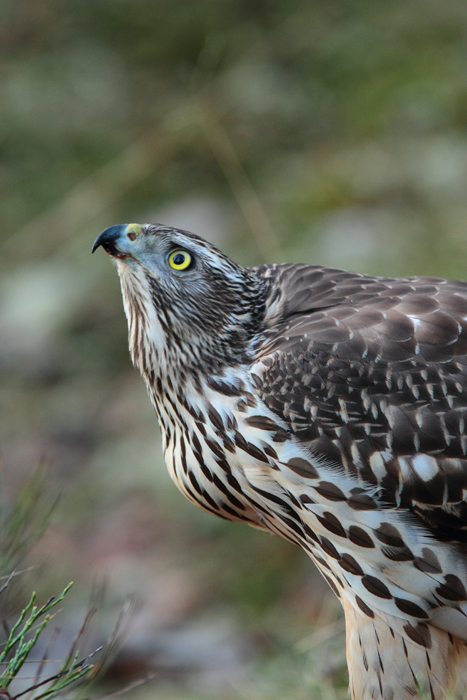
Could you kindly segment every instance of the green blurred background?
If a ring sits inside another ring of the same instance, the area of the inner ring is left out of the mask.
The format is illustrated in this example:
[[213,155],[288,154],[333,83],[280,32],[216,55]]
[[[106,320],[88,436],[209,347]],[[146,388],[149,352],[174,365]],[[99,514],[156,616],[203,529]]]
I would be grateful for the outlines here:
[[131,691],[133,698],[253,700],[345,697],[343,625],[336,602],[304,554],[276,538],[215,519],[186,502],[169,480],[161,454],[159,431],[140,377],[129,365],[125,323],[116,271],[101,250],[91,259],[90,246],[100,230],[115,223],[156,221],[191,230],[208,238],[240,262],[305,261],[385,275],[427,274],[467,277],[467,8],[464,0],[4,0],[0,6],[0,252],[0,443],[4,459],[4,489],[7,502],[41,460],[49,465],[48,489],[62,495],[49,530],[29,558],[39,566],[31,582],[45,593],[74,578],[73,604],[67,611],[70,629],[82,613],[94,581],[106,579],[107,592],[98,634],[105,635],[114,609],[131,593],[139,600],[126,641],[108,672],[108,682],[118,684],[157,670],[152,686]]

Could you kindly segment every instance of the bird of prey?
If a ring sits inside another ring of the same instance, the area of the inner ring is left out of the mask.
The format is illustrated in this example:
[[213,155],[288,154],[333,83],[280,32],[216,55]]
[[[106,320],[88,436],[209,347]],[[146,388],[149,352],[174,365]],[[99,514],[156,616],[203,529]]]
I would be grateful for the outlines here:
[[305,264],[274,264],[244,269],[198,235],[157,224],[110,226],[97,237],[93,251],[100,246],[116,260],[128,322],[130,355],[143,376],[161,426],[167,467],[178,488],[195,504],[219,517],[248,523],[297,543],[308,553],[344,606],[350,687],[352,700],[385,700],[467,698],[467,282],[430,277],[383,278]]

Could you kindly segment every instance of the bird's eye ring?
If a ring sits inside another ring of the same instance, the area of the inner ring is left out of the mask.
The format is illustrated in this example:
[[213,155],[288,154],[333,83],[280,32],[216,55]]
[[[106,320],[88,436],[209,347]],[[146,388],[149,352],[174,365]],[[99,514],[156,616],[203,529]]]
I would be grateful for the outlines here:
[[186,250],[178,249],[173,251],[169,255],[168,260],[170,267],[176,270],[181,271],[186,270],[191,267],[193,260],[192,256]]

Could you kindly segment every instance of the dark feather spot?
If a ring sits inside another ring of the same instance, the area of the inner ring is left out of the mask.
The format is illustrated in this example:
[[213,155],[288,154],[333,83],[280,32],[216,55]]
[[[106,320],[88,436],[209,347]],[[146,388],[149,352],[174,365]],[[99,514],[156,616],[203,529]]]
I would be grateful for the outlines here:
[[319,478],[319,474],[310,462],[302,458],[291,458],[285,465],[296,473],[303,477],[312,479]]
[[193,486],[198,494],[202,495],[203,491],[199,485],[192,471],[188,471],[188,476]]
[[245,438],[237,431],[235,431],[234,436],[234,438],[236,446],[243,450],[243,451],[248,452],[248,444]]
[[[364,614],[373,619],[375,615],[374,614],[374,613],[371,609],[359,596],[355,596],[355,600],[358,606],[362,611]],[[368,671],[368,663],[367,661],[365,666],[367,671]]]
[[341,557],[337,550],[330,540],[325,537],[321,537],[320,540],[321,546],[323,550],[327,554],[333,558],[339,560]]
[[328,500],[333,501],[346,501],[347,499],[344,493],[334,484],[330,482],[321,481],[318,486],[314,487],[317,492],[322,496]]
[[[201,458],[201,460],[197,459],[202,472],[208,481],[213,481],[213,476],[211,471],[207,466]],[[196,455],[197,457],[198,458],[198,455]]]
[[269,465],[269,460],[261,450],[256,446],[254,444],[247,441],[237,432],[235,432],[234,437],[235,437],[235,441],[238,447],[249,454],[256,459],[264,463]]
[[219,466],[228,474],[230,474],[230,466],[226,459],[224,458],[216,458],[216,461]]
[[205,438],[205,442],[208,447],[213,454],[218,458],[222,460],[225,459],[225,454],[224,452],[218,443],[206,437]]
[[347,539],[347,535],[342,525],[338,519],[335,515],[329,512],[324,512],[322,516],[316,515],[319,522],[328,530],[334,534]]
[[254,415],[246,418],[246,423],[252,427],[261,430],[271,432],[284,432],[284,429],[276,423],[270,418],[266,416],[260,415]]
[[303,528],[308,538],[309,538],[314,542],[319,544],[320,542],[319,538],[318,537],[314,531],[305,523],[303,523]]
[[354,575],[359,576],[363,576],[364,572],[358,563],[350,554],[344,553],[339,561],[339,565],[345,570]]
[[192,435],[191,437],[191,441],[193,448],[194,452],[198,453],[198,454],[202,459],[202,449],[200,441],[195,431]]
[[442,584],[435,589],[437,593],[447,600],[454,601],[463,601],[467,600],[467,594],[464,586],[460,579],[456,576],[448,573],[444,578],[446,584]]
[[354,494],[348,499],[348,504],[352,509],[360,511],[369,510],[374,510],[378,508],[377,503],[371,497],[364,493],[360,493]]
[[227,504],[223,502],[222,506],[222,510],[226,512],[231,516],[235,518],[243,519],[241,515],[239,514],[232,508]]
[[396,605],[403,613],[419,618],[426,619],[429,617],[425,610],[416,604],[410,601],[404,599],[398,598],[394,598]]
[[[286,517],[282,514],[279,514],[279,518],[285,523],[287,527],[296,533],[301,540],[304,536],[304,532],[301,526],[296,522],[292,519]],[[295,540],[290,538],[292,542]]]
[[337,597],[340,598],[341,596],[336,585],[331,577],[323,572],[321,572],[323,576]]
[[201,421],[197,420],[195,421],[196,425],[200,433],[203,437],[206,437],[206,430],[203,423]]
[[251,484],[251,488],[262,496],[267,500],[276,504],[284,508],[285,511],[288,512],[290,508],[286,501],[275,494],[264,490],[257,487]]
[[272,438],[274,443],[285,443],[288,438],[288,434],[285,430],[279,429]]
[[218,504],[217,504],[206,490],[204,490],[202,494],[202,496],[209,505],[215,510],[219,510],[219,508]]
[[373,541],[366,531],[361,528],[353,525],[349,527],[348,534],[349,539],[355,544],[361,547],[368,548],[374,548],[375,546]]
[[304,504],[315,504],[315,501],[312,499],[306,494],[303,494],[299,496],[299,500]]
[[236,449],[235,445],[231,439],[225,434],[222,434],[222,439],[225,449],[232,453],[236,453]]
[[190,489],[187,489],[189,495],[189,499],[196,503],[204,510],[221,518],[227,520],[231,520],[219,512],[213,509],[204,502],[199,499]]
[[208,416],[211,423],[215,429],[221,432],[225,432],[225,427],[221,417],[217,410],[211,405],[208,409]]
[[246,510],[245,505],[231,492],[226,493],[226,497],[232,505],[233,505],[240,510]]
[[[286,491],[287,498],[291,505],[295,506],[296,508],[301,509],[302,507],[302,502],[301,502],[292,494],[290,490]],[[298,515],[295,516],[300,519]]]
[[381,523],[378,529],[375,530],[375,534],[378,539],[385,544],[394,547],[404,547],[405,543],[401,537],[399,531],[392,525],[388,523]]
[[382,546],[381,551],[383,555],[392,561],[409,561],[414,560],[414,555],[408,547],[396,548],[397,547]]
[[375,577],[369,575],[365,575],[362,579],[362,583],[369,592],[378,597],[386,599],[391,599],[392,595],[386,585],[381,581]]
[[213,379],[212,377],[208,377],[207,381],[209,385],[213,390],[218,392],[226,396],[241,396],[241,392],[237,388],[232,385],[217,379]]
[[426,648],[430,649],[432,645],[431,634],[428,625],[425,623],[419,623],[413,627],[410,623],[406,623],[403,628],[407,635],[411,640],[417,644]]
[[213,478],[213,482],[215,485],[226,497],[232,503],[238,507],[243,508],[243,504],[240,503],[236,497],[232,494],[228,488],[218,476],[215,472],[212,476]]
[[248,406],[255,408],[257,404],[257,400],[253,394],[244,392],[244,395]]
[[274,448],[270,445],[264,445],[263,449],[265,454],[266,454],[270,457],[276,460],[278,459],[278,455]]
[[439,561],[433,551],[428,548],[422,548],[423,557],[416,557],[413,563],[416,568],[423,572],[435,574],[442,573],[442,569]]

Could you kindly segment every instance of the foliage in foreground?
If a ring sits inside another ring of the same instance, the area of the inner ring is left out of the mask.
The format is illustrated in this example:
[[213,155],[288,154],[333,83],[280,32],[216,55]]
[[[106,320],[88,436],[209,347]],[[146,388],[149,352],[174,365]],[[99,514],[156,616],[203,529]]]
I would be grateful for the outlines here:
[[[9,633],[0,655],[0,665],[6,666],[0,676],[0,697],[16,699],[23,695],[37,691],[32,697],[36,700],[55,697],[72,684],[90,674],[94,667],[90,660],[101,648],[80,660],[78,651],[73,644],[59,671],[51,676],[42,677],[47,658],[44,658],[39,664],[33,684],[25,690],[13,696],[9,695],[7,691],[13,680],[17,677],[25,663],[31,663],[30,656],[41,635],[47,627],[53,616],[51,612],[62,601],[71,587],[71,582],[57,598],[52,597],[43,605],[39,607],[35,604],[36,592],[32,593],[30,601],[21,612],[19,616]],[[13,578],[13,573],[0,591],[3,592]]]
[[[36,605],[36,591],[30,595],[28,603],[24,606],[10,629],[6,621],[5,611],[2,612],[2,625],[7,639],[0,645],[0,699],[17,698],[29,693],[29,700],[36,700],[56,697],[73,684],[86,677],[90,677],[94,665],[89,662],[98,650],[82,659],[79,658],[78,644],[84,630],[85,622],[57,672],[51,675],[44,674],[49,660],[47,647],[42,660],[36,661],[33,657],[38,641],[43,641],[46,630],[58,611],[57,607],[64,599],[71,587],[71,582],[58,597],[52,596],[42,606]],[[6,581],[0,589],[0,594],[5,594],[19,573],[18,568],[34,544],[41,539],[48,525],[55,501],[51,499],[46,489],[46,470],[40,466],[22,486],[12,504],[7,505],[3,503],[0,515],[1,534],[0,543],[0,568],[2,573],[9,569],[12,573],[5,577]],[[10,686],[15,679],[21,679],[21,672],[25,664],[35,665],[37,669],[31,686],[12,696],[9,692]],[[54,637],[53,631],[49,641],[49,648]]]
[[[11,627],[6,621],[11,617],[5,610],[12,605],[4,605],[0,615],[0,622],[4,632],[4,641],[0,643],[0,700],[15,700],[26,695],[28,700],[39,700],[55,698],[89,697],[89,686],[114,654],[121,640],[122,630],[132,608],[131,600],[123,607],[112,632],[104,645],[81,657],[84,640],[91,619],[97,611],[97,607],[91,607],[86,614],[79,630],[71,644],[65,648],[59,660],[49,658],[58,635],[58,628],[52,628],[51,623],[60,611],[60,606],[73,584],[69,583],[58,597],[50,597],[42,606],[36,603],[36,592],[30,593],[28,602],[20,608]],[[14,600],[24,595],[24,589],[19,594],[12,586],[20,574],[30,570],[23,567],[26,555],[45,533],[56,501],[48,492],[46,481],[46,470],[39,468],[24,483],[11,504],[2,503],[0,510],[0,573],[5,582],[0,588],[0,597],[8,590]],[[25,665],[35,669],[31,684],[26,686],[26,679],[23,673]],[[122,693],[149,679],[149,677],[118,690]],[[46,672],[50,663],[59,664],[51,673]],[[99,653],[98,663],[91,661]],[[37,658],[38,650],[42,650],[41,658]],[[10,691],[17,686],[18,690]]]

